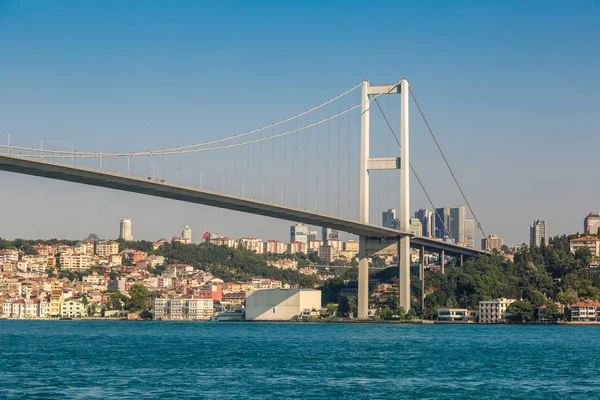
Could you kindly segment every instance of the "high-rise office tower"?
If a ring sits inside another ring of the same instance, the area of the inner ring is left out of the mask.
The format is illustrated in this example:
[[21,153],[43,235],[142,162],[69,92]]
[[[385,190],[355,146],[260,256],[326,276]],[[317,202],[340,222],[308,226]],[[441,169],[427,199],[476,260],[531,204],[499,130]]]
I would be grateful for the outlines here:
[[432,227],[434,230],[434,236],[442,239],[449,235],[450,235],[450,208],[437,208],[435,211],[434,226]]
[[586,216],[584,220],[584,233],[589,234],[597,234],[600,228],[600,212],[592,212]]
[[318,240],[317,239],[318,232],[313,230],[308,232],[308,240],[309,242],[314,241]]
[[455,243],[465,243],[465,230],[466,210],[466,206],[459,206],[450,208],[450,216],[449,227],[450,235]]
[[290,227],[290,240],[292,243],[295,242],[301,242],[307,245],[308,245],[308,226],[303,224],[297,224],[295,225]]
[[421,223],[422,227],[422,236],[429,237],[434,236],[434,232],[435,222],[433,218],[433,212],[426,209],[421,209],[415,212],[415,218],[419,219]]
[[192,241],[192,231],[190,227],[186,225],[183,231],[182,232],[182,237],[187,243],[191,243]]
[[542,219],[536,219],[530,227],[530,246],[540,246],[542,242],[546,240],[546,222]]
[[471,219],[468,219],[464,220],[464,243],[467,247],[472,248],[476,247],[475,246],[475,221]]
[[328,241],[331,239],[339,239],[339,232],[336,230],[328,228],[323,227],[322,230],[322,238],[323,244],[324,246],[328,245]]
[[127,218],[123,218],[120,222],[120,233],[119,238],[128,241],[133,241],[131,220]]
[[394,209],[389,209],[386,211],[382,212],[382,226],[387,228],[396,229],[397,225],[396,214],[396,210]]

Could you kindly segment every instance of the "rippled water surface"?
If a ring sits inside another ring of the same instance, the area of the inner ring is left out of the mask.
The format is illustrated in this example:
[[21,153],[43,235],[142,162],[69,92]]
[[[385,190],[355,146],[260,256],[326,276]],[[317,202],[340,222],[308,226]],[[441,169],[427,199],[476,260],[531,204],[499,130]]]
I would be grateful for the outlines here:
[[600,399],[600,327],[432,325],[214,323],[71,321],[0,321],[0,398],[80,399],[95,398],[137,399],[142,398],[270,398],[275,399],[298,398],[433,399]]

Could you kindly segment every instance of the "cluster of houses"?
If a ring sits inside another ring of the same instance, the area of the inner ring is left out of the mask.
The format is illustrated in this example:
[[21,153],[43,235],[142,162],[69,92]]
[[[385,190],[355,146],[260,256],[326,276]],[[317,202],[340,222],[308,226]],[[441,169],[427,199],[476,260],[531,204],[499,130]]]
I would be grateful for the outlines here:
[[[0,250],[0,318],[42,318],[122,317],[128,313],[124,309],[125,303],[119,299],[117,305],[111,296],[116,290],[127,296],[133,285],[139,284],[145,286],[150,294],[155,317],[159,319],[210,319],[215,312],[240,309],[245,299],[246,290],[269,289],[290,287],[278,280],[257,278],[241,282],[224,282],[208,273],[186,264],[169,264],[157,275],[149,272],[148,267],[156,267],[165,265],[164,257],[130,249],[119,251],[118,243],[113,241],[85,241],[71,247],[60,243],[53,245],[34,245],[37,255],[24,255],[16,249]],[[77,272],[77,279],[70,279],[60,271]]]

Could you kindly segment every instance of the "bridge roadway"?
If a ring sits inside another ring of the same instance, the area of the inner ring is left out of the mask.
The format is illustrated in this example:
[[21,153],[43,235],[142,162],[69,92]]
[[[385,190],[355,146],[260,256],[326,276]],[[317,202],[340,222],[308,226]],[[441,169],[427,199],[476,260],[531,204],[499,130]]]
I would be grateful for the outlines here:
[[[318,226],[322,226],[370,238],[384,238],[391,239],[396,237],[410,235],[397,230],[300,209],[288,207],[266,202],[243,198],[206,190],[193,188],[151,179],[145,179],[123,174],[110,173],[105,171],[64,164],[55,163],[21,156],[2,154],[0,158],[0,170],[17,173],[125,191],[221,208]],[[423,248],[428,252],[440,253],[443,249],[448,256],[477,256],[486,252],[457,245],[426,237],[414,236],[411,239],[411,248]]]

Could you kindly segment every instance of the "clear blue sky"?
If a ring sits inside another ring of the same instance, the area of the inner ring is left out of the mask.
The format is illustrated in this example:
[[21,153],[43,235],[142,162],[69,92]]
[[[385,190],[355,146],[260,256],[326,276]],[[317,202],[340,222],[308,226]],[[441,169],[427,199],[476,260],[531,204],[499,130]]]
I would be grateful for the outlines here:
[[[128,151],[184,145],[255,128],[296,113],[340,93],[366,78],[373,82],[394,82],[406,76],[417,94],[487,233],[496,233],[511,244],[527,241],[529,224],[538,217],[547,219],[549,235],[581,231],[585,214],[600,210],[600,190],[596,165],[600,146],[600,4],[594,1],[560,2],[331,2],[228,2],[90,1],[28,2],[0,1],[0,142],[12,131],[13,143],[32,147],[45,137],[45,147]],[[0,237],[83,237],[93,231],[104,237],[116,236],[120,217],[132,216],[135,238],[155,239],[177,235],[187,223],[194,229],[196,241],[202,231],[217,231],[234,237],[247,236],[287,239],[289,223],[142,196],[10,174],[0,173],[3,197]],[[438,206],[463,203],[416,114],[412,113],[412,159]],[[411,209],[429,206],[415,186]],[[375,208],[394,207],[380,200]]]

